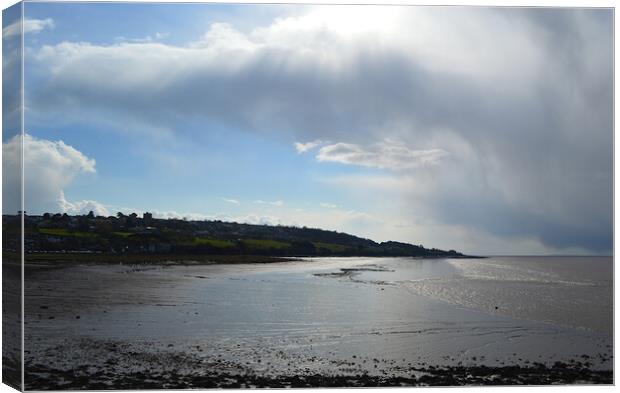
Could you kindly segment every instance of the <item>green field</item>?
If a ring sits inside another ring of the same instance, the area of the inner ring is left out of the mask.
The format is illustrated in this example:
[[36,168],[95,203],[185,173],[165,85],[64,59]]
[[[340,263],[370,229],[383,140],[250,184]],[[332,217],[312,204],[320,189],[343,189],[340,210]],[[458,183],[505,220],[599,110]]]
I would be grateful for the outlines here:
[[227,249],[236,247],[235,242],[226,240],[207,238],[195,237],[197,238],[183,239],[178,239],[172,242],[182,246],[191,246],[189,247],[198,246],[209,246],[214,248],[223,249]]
[[112,232],[113,235],[119,236],[125,238],[126,238],[132,235],[134,233],[128,232]]
[[192,245],[204,245],[211,246],[211,247],[224,249],[229,248],[233,248],[236,246],[234,242],[227,240],[223,240],[207,238],[194,238],[193,242],[192,240]]
[[290,248],[291,245],[289,243],[278,241],[273,240],[257,239],[245,239],[240,242],[245,246],[250,249],[260,250],[277,249],[279,250],[282,249]]
[[322,250],[320,249],[326,250],[332,252],[343,252],[348,250],[351,248],[348,246],[331,243],[317,242],[313,242],[313,244],[317,250]]
[[61,228],[39,228],[38,231],[43,234],[62,237],[68,237],[91,238],[96,238],[100,237],[97,234],[93,233],[78,231],[71,231],[67,229]]

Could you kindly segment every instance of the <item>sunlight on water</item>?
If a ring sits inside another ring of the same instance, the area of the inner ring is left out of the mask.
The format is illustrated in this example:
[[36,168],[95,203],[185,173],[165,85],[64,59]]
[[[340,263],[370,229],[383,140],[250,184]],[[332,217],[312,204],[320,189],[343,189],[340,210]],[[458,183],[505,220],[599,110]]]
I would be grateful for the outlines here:
[[591,329],[611,334],[613,313],[612,308],[613,287],[612,276],[612,257],[506,257],[472,260],[450,260],[449,264],[458,270],[453,276],[434,280],[413,280],[405,283],[406,287],[417,293],[454,304],[519,318],[534,320],[575,327]]

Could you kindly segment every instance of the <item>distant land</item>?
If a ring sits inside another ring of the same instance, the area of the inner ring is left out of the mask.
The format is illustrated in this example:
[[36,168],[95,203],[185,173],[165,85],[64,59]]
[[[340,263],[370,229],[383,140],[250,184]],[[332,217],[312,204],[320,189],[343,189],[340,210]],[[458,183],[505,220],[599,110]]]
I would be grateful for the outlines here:
[[[127,215],[119,213],[115,216],[96,216],[91,212],[86,215],[71,216],[66,214],[25,215],[25,245],[27,254],[53,254],[55,259],[61,259],[61,254],[89,254],[91,258],[114,257],[129,261],[134,257],[149,255],[158,260],[177,260],[181,258],[201,260],[212,258],[219,261],[241,262],[250,261],[242,256],[258,257],[258,261],[267,261],[273,257],[290,257],[337,256],[463,258],[472,257],[453,250],[448,251],[395,241],[377,242],[345,233],[305,227],[244,224],[234,222],[212,221],[193,221],[182,219],[157,219],[147,212],[141,217],[134,213]],[[20,215],[3,215],[3,251],[17,251],[19,247]]]

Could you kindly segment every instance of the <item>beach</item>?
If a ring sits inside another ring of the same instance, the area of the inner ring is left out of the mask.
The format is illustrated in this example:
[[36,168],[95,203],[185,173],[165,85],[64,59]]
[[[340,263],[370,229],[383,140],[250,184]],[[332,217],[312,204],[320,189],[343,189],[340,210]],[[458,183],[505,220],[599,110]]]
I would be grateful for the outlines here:
[[612,258],[549,257],[465,259],[353,258],[309,258],[265,264],[83,264],[51,269],[28,269],[25,292],[26,389],[58,389],[374,386],[588,383],[612,383]]

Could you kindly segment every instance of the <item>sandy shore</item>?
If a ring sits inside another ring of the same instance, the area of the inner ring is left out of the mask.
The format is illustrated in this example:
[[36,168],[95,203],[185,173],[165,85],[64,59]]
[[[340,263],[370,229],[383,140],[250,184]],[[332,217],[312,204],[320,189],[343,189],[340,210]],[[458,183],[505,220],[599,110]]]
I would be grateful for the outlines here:
[[[613,371],[590,369],[591,361],[567,363],[557,362],[551,365],[539,363],[496,367],[484,366],[452,366],[414,365],[399,369],[395,372],[384,371],[378,374],[355,373],[356,365],[370,362],[385,370],[390,370],[388,360],[357,357],[346,360],[322,359],[289,359],[300,364],[308,361],[333,363],[334,370],[347,369],[352,371],[340,374],[336,371],[330,374],[299,371],[293,374],[265,375],[246,364],[235,364],[217,357],[202,358],[181,352],[169,351],[158,355],[128,351],[125,344],[106,343],[100,348],[105,350],[105,360],[100,364],[81,364],[70,369],[45,366],[33,360],[29,361],[26,368],[26,388],[34,390],[50,390],[81,389],[94,390],[117,389],[176,389],[199,388],[248,388],[357,387],[512,385],[587,384],[613,384]],[[141,367],[137,370],[130,358],[141,360]],[[69,348],[58,348],[65,351]]]

